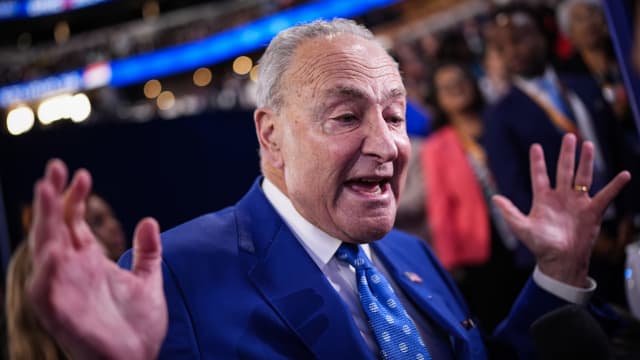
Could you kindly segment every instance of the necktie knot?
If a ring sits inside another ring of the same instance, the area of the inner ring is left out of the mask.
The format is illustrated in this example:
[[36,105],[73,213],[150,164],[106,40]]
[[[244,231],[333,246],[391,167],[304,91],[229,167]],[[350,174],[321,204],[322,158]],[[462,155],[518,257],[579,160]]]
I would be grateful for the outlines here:
[[545,77],[545,78],[542,79],[538,81],[538,85],[544,90],[547,91],[551,91],[555,92],[556,91],[556,87],[554,83],[549,79]]
[[351,265],[357,269],[367,269],[373,266],[360,246],[353,244],[343,243],[339,248],[336,255],[339,260],[344,261]]

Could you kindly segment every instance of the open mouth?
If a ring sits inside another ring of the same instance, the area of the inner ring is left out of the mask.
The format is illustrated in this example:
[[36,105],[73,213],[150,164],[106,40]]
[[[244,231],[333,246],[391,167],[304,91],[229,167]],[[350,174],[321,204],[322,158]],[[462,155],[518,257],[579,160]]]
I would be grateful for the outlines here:
[[356,192],[368,195],[379,195],[384,193],[388,191],[390,186],[389,181],[391,180],[388,178],[358,178],[351,180],[347,181],[346,184],[350,189]]

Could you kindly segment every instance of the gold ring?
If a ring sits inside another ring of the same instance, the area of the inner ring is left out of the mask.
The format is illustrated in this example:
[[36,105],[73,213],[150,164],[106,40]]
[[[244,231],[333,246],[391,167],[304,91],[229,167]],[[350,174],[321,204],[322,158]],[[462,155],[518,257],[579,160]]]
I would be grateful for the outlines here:
[[588,192],[589,190],[588,186],[584,185],[574,185],[574,190],[580,192]]

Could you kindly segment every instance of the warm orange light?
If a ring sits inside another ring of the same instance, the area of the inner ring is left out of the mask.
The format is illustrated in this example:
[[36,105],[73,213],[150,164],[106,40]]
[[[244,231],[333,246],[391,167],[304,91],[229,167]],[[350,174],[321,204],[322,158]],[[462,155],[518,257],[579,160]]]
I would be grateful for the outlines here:
[[236,74],[240,75],[244,75],[248,74],[251,70],[253,65],[252,59],[246,56],[240,56],[235,59],[233,63],[233,70]]
[[193,81],[195,85],[200,87],[204,87],[210,84],[212,80],[212,73],[210,69],[204,67],[196,70],[193,75]]

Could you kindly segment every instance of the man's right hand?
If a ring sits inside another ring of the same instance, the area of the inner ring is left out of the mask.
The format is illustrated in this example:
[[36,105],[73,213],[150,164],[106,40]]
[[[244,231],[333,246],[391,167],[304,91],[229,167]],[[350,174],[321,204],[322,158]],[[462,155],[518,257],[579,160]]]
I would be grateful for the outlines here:
[[67,185],[68,170],[61,160],[52,160],[47,164],[45,177],[37,182],[34,191],[34,216],[28,239],[32,256],[33,268],[28,289],[29,298],[42,324],[64,350],[75,359],[152,359],[156,357],[167,331],[167,308],[163,290],[161,264],[161,247],[158,223],[153,218],[142,219],[137,225],[133,242],[134,256],[132,271],[121,269],[104,255],[101,247],[85,221],[85,203],[91,187],[91,175],[85,170],[77,170],[70,185]]

